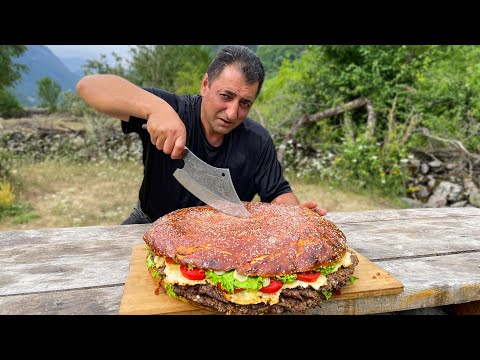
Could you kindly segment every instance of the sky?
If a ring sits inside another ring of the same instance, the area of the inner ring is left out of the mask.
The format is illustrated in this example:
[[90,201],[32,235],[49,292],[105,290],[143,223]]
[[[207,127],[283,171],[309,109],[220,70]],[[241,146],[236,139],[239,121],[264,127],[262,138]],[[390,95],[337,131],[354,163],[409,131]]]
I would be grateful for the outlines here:
[[117,53],[119,55],[125,59],[130,57],[129,50],[130,45],[46,45],[56,56],[60,58],[79,57],[86,57],[90,59],[95,59],[100,57],[100,54],[104,54],[108,56],[113,52]]

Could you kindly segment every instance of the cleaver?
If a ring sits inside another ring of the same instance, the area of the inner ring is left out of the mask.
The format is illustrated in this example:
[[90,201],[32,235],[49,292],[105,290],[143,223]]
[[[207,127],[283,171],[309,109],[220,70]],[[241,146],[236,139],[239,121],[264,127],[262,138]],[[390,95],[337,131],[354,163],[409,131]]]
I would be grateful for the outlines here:
[[[185,150],[182,156],[184,163],[184,167],[175,170],[173,176],[190,192],[203,202],[224,213],[238,217],[245,218],[250,217],[250,213],[246,209],[244,205],[239,198],[234,187],[228,168],[219,168],[211,166],[196,156],[185,146]],[[143,124],[141,128],[146,129],[146,124]]]
[[184,164],[184,168],[177,168],[172,175],[189,191],[199,199],[214,208],[224,213],[238,217],[245,218],[250,217],[250,213],[246,209],[243,203],[239,198],[232,182],[229,169],[214,167],[208,164],[199,158],[186,147],[182,157]]

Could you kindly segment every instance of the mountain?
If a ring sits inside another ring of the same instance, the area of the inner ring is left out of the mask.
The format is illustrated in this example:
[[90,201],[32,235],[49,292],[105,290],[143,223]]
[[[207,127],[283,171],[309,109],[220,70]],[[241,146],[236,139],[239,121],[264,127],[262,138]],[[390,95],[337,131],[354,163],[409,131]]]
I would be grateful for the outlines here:
[[71,72],[77,75],[82,77],[84,74],[82,67],[82,65],[85,65],[88,59],[83,57],[78,56],[75,56],[71,57],[59,57],[59,58],[67,67]]
[[27,45],[27,51],[17,58],[12,60],[13,62],[26,65],[29,69],[27,72],[22,72],[22,77],[13,89],[15,95],[24,106],[34,106],[38,105],[40,101],[37,95],[37,81],[44,77],[49,77],[59,83],[63,91],[69,91],[76,92],[75,87],[81,75],[70,71],[66,65],[46,46],[42,45]]

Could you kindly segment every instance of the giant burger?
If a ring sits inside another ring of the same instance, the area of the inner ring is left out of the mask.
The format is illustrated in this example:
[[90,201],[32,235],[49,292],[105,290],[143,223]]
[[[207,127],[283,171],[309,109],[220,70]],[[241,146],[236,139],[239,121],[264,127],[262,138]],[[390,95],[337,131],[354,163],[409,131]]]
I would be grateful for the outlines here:
[[256,202],[244,202],[251,216],[245,219],[227,215],[209,206],[198,206],[176,210],[156,220],[142,237],[147,245],[148,254],[146,260],[148,271],[168,295],[203,308],[228,314],[259,314],[300,313],[311,307],[316,307],[351,280],[358,260],[354,252],[349,250],[344,233],[331,221],[316,214],[313,210],[294,205],[284,205]]

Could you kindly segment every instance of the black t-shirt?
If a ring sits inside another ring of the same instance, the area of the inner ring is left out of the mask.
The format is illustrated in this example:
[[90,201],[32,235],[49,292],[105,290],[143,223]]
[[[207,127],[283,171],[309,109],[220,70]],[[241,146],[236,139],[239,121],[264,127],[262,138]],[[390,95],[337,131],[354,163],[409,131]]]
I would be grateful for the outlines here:
[[[228,168],[235,188],[241,201],[251,201],[257,193],[263,202],[270,202],[280,194],[292,192],[290,185],[283,176],[281,166],[277,158],[273,140],[265,128],[251,119],[247,118],[237,127],[224,137],[222,144],[218,147],[211,146],[206,138],[200,116],[202,97],[198,95],[185,95],[179,96],[159,89],[143,88],[160,97],[172,106],[186,126],[186,146],[198,157],[207,163],[215,167]],[[175,160],[158,149],[151,143],[149,133],[141,127],[147,120],[131,116],[128,122],[122,121],[122,129],[125,134],[135,132],[139,134],[143,144],[143,153],[144,175],[139,194],[142,209],[153,221],[166,214],[177,209],[205,204],[182,186],[172,174],[176,169],[183,166],[183,159]]]

